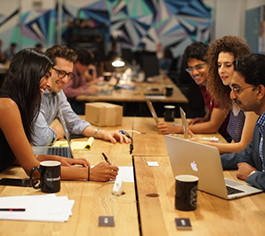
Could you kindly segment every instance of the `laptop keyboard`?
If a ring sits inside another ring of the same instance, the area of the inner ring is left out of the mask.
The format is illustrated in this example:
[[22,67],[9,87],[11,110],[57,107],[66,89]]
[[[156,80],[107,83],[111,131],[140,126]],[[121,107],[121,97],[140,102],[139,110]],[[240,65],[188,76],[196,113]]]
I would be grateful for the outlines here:
[[233,188],[229,186],[226,186],[227,190],[227,194],[230,195],[239,193],[243,193],[244,191]]
[[69,157],[70,155],[69,156],[69,151],[68,147],[64,148],[52,147],[54,148],[49,148],[48,151],[48,155],[56,155],[64,157]]

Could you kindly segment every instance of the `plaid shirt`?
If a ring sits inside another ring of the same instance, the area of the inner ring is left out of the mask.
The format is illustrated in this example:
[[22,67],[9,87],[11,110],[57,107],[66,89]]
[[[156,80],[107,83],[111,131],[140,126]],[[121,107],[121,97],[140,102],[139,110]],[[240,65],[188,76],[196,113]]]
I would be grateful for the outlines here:
[[260,159],[261,159],[263,173],[265,169],[264,167],[263,154],[263,138],[264,134],[265,118],[265,111],[258,119],[256,123],[257,128],[258,127],[260,135],[259,152]]

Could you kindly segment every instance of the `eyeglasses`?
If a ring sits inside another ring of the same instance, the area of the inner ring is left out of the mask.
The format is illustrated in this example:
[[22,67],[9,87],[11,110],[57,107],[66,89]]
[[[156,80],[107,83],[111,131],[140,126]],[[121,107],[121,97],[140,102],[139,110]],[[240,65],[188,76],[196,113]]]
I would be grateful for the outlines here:
[[189,73],[193,72],[195,70],[199,71],[205,67],[206,63],[202,63],[204,64],[199,64],[193,67],[190,67],[186,68],[186,71]]
[[243,87],[245,88],[237,87],[233,87],[231,88],[235,94],[239,94],[244,90],[248,88],[254,88],[252,87],[256,88],[256,86],[252,85],[251,86]]
[[52,67],[57,73],[59,78],[62,79],[66,77],[67,75],[68,77],[68,79],[71,80],[75,77],[74,73],[70,72],[68,73],[62,70],[57,69],[53,67]]

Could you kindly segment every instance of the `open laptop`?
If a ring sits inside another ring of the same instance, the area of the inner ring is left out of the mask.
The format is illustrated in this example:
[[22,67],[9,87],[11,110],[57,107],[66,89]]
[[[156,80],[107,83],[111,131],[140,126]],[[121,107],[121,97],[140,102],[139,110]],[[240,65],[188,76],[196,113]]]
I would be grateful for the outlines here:
[[187,139],[188,139],[188,135],[187,126],[186,114],[182,108],[180,106],[179,108],[181,119],[182,125],[184,138]]
[[159,122],[159,119],[158,118],[155,110],[152,103],[149,99],[146,99],[146,102],[151,113],[154,119],[156,124],[160,123]]
[[224,178],[222,166],[219,152],[217,148],[210,146],[194,142],[188,140],[166,135],[165,140],[171,165],[173,170],[174,176],[184,174],[190,174],[199,177],[199,182],[198,189],[216,196],[226,199],[232,199],[249,195],[262,192],[262,190],[255,188],[245,184],[240,183],[230,179]]
[[61,122],[65,135],[68,145],[68,147],[61,147],[43,146],[32,146],[32,149],[35,155],[56,155],[64,157],[73,158],[74,158],[73,153],[71,147],[71,137],[69,132],[66,126],[65,121],[62,115],[61,116],[61,111],[59,108],[59,118]]

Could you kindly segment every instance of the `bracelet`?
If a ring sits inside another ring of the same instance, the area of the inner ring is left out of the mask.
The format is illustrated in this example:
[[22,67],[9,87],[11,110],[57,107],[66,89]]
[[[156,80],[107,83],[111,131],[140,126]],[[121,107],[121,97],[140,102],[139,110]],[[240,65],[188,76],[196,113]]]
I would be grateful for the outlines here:
[[90,181],[90,167],[88,167],[88,176],[87,181]]
[[99,130],[98,128],[95,128],[94,133],[94,138],[98,138],[98,134]]

